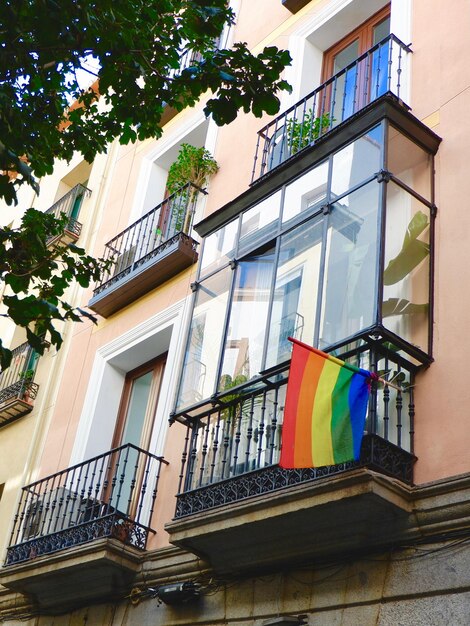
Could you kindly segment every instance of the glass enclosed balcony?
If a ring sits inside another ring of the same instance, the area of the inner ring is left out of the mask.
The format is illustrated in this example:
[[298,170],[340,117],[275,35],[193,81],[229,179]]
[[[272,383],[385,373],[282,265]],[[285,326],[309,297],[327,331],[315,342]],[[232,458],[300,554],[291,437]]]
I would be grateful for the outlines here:
[[116,236],[105,245],[104,258],[113,261],[110,269],[104,273],[100,282],[94,289],[94,294],[89,303],[89,307],[104,317],[109,316],[191,265],[197,260],[197,243],[192,237],[192,226],[197,200],[200,194],[205,192],[192,184],[188,183],[157,206]]
[[414,142],[389,120],[383,120],[346,145],[249,208],[205,238],[198,280],[195,284],[194,310],[176,412],[188,411],[216,395],[250,380],[290,359],[289,335],[329,352],[354,341],[375,341],[399,354],[411,365],[431,363],[432,295],[432,247],[435,210],[432,191],[433,150]]
[[[276,168],[245,193],[197,226],[204,237],[198,277],[194,285],[193,313],[173,420],[186,427],[181,476],[175,519],[166,527],[174,544],[204,556],[221,572],[271,566],[372,545],[386,546],[407,514],[409,484],[413,483],[414,382],[419,370],[432,362],[432,288],[434,227],[433,158],[440,140],[391,95],[387,93],[325,135],[325,139],[289,158],[289,166]],[[286,470],[278,466],[291,353],[289,335],[384,377],[398,388],[373,386],[359,461],[323,467]],[[350,536],[350,521],[361,529],[361,540]],[[325,541],[319,543],[311,531],[313,522]],[[347,519],[349,528],[337,521]]]
[[23,343],[12,351],[12,359],[10,367],[4,370],[0,375],[0,427],[9,423],[20,417],[21,417],[32,411],[34,407],[34,403],[39,387],[34,381],[37,364],[39,356],[28,343]]

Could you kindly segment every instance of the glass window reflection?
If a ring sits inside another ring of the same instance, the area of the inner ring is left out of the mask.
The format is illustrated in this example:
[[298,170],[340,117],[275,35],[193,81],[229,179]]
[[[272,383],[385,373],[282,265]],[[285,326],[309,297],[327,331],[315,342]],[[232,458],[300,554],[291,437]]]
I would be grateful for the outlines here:
[[224,348],[221,376],[219,382],[219,390],[225,390],[249,380],[258,374],[261,368],[264,343],[267,325],[267,319],[271,288],[274,263],[274,249],[272,248],[261,254],[249,257],[238,264],[232,301],[228,332]]
[[376,271],[378,260],[378,220],[381,186],[374,181],[365,186],[334,204],[328,219],[328,230],[319,343],[320,348],[335,343],[352,335],[359,330],[369,327],[374,322],[376,303]]
[[272,311],[270,323],[266,369],[290,358],[292,345],[287,338],[292,336],[312,345],[318,294],[318,286],[322,243],[323,217],[307,225],[302,225],[283,237],[281,241],[280,253],[273,299]]
[[197,403],[202,399],[210,397],[214,390],[221,344],[223,339],[223,323],[225,318],[232,271],[228,266],[201,283],[197,293],[195,306],[191,324],[189,340],[184,363],[181,386],[179,393],[177,405],[178,409]]

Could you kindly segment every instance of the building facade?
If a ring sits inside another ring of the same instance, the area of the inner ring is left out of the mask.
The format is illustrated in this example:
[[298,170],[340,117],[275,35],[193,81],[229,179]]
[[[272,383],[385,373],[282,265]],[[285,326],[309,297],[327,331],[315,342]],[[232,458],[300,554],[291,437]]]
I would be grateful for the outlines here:
[[[229,42],[246,41],[255,52],[270,44],[289,49],[294,60],[286,76],[294,91],[284,96],[279,116],[260,120],[242,114],[228,127],[219,129],[203,115],[204,102],[178,114],[168,111],[163,138],[128,146],[114,145],[91,165],[79,161],[61,166],[42,185],[34,206],[70,215],[65,237],[76,239],[94,255],[112,258],[115,264],[95,287],[70,293],[71,301],[87,305],[100,316],[97,326],[89,322],[65,328],[64,348],[37,359],[16,331],[9,331],[17,369],[3,373],[0,421],[0,514],[4,563],[0,576],[0,620],[7,624],[124,624],[272,626],[276,625],[469,624],[470,480],[466,407],[465,330],[467,316],[464,261],[467,243],[465,148],[470,128],[465,122],[470,81],[467,59],[469,6],[462,0],[445,5],[437,0],[259,0],[255,3],[233,2],[237,22],[224,36]],[[385,377],[392,385],[372,384],[360,459],[327,467],[284,470],[278,466],[291,354],[290,336]],[[184,144],[208,149],[220,168],[203,188],[186,179],[176,191],[167,189],[168,170]]]

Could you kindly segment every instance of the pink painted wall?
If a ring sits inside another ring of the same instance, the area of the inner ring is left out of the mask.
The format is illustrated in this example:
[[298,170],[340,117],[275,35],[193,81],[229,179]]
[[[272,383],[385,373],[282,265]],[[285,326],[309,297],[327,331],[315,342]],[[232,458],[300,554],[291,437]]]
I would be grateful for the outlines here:
[[416,454],[419,460],[416,465],[415,480],[419,483],[470,471],[470,457],[468,453],[470,441],[469,417],[470,387],[468,380],[468,329],[470,325],[470,295],[467,287],[470,216],[468,201],[470,194],[470,181],[467,156],[470,139],[469,113],[470,109],[470,40],[467,27],[470,22],[470,5],[464,0],[454,0],[449,11],[449,5],[438,0],[420,0],[413,3],[413,37],[412,98],[411,102],[413,113],[422,119],[433,114],[438,114],[439,123],[432,129],[443,138],[436,160],[436,201],[438,212],[436,221],[434,357],[435,361],[427,371],[418,376],[416,390]]

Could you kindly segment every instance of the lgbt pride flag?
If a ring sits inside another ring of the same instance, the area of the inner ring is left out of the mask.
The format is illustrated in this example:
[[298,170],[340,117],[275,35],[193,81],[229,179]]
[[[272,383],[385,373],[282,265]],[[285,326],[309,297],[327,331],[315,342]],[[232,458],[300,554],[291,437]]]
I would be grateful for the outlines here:
[[296,468],[317,467],[341,463],[359,458],[370,387],[371,374],[367,371],[345,363],[334,357],[289,337],[293,344],[293,349],[284,415],[281,455],[279,465],[284,468]]

